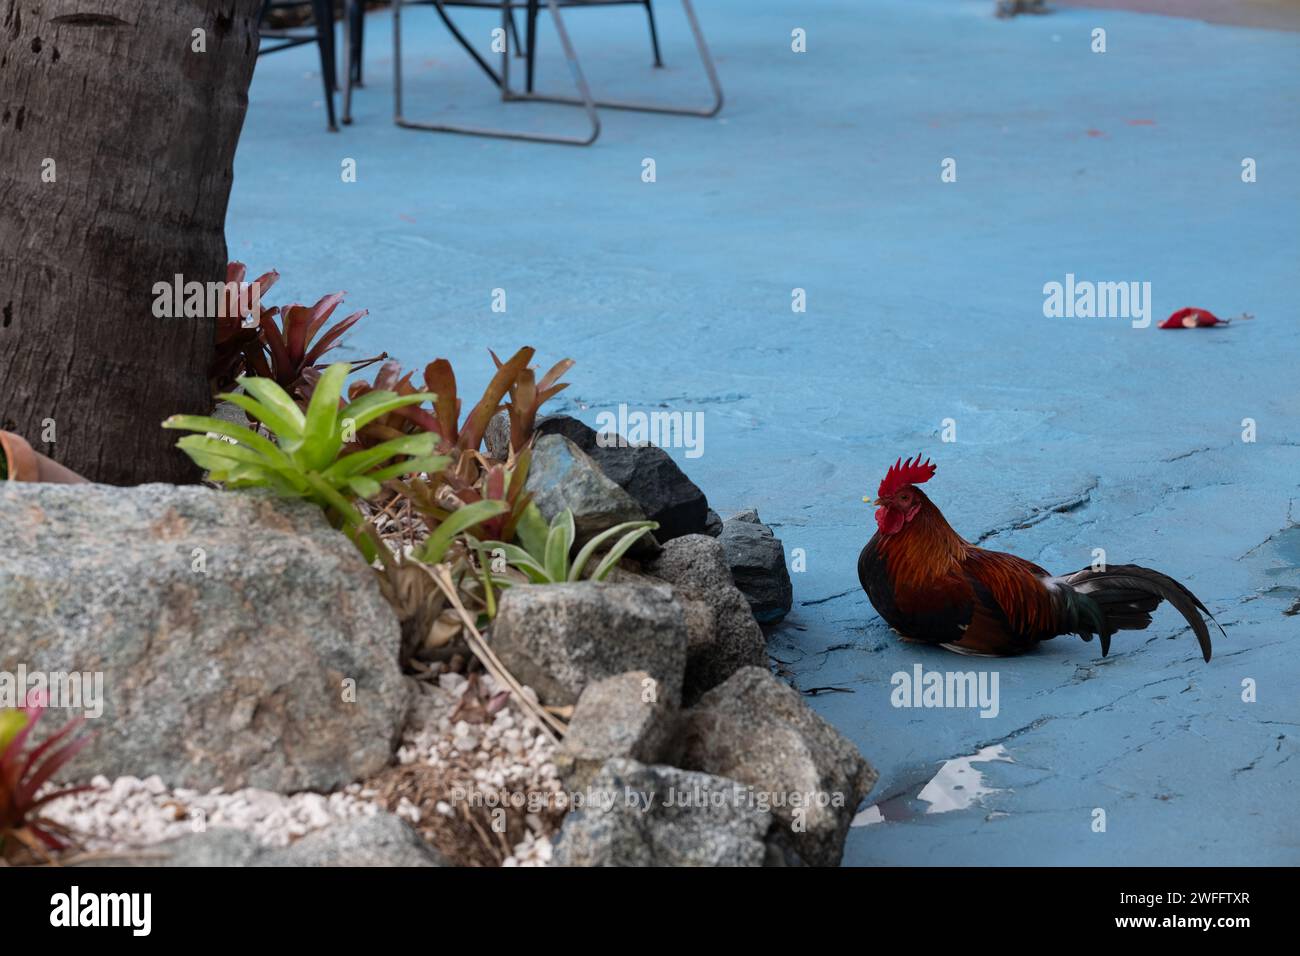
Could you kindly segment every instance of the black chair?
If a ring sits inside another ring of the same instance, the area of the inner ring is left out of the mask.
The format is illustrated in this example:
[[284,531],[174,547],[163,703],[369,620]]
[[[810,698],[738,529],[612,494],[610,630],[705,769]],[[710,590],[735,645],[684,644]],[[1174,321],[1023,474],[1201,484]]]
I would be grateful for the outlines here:
[[[260,41],[272,41],[274,45],[268,46],[262,42],[258,52],[259,56],[315,42],[319,52],[329,131],[337,131],[334,97],[338,85],[335,67],[334,0],[309,0],[312,14],[312,24],[289,27],[267,27],[267,17],[273,10],[295,8],[307,5],[306,0],[264,0],[261,18]],[[352,84],[361,85],[361,41],[364,17],[364,3],[347,3],[347,14],[349,18],[349,40],[348,74]]]

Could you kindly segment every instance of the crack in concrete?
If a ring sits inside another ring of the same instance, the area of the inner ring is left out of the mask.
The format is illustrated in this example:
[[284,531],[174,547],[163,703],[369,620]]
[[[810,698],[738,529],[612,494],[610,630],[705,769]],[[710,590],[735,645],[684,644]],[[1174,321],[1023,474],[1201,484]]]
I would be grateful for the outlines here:
[[1191,457],[1195,455],[1205,453],[1214,450],[1218,450],[1208,446],[1202,446],[1172,457],[1163,459],[1163,463],[1171,463]]
[[1287,525],[1279,529],[1271,534],[1261,542],[1239,556],[1235,560],[1240,561],[1250,556],[1272,542],[1280,536],[1292,531],[1299,526],[1291,520],[1291,508],[1294,503],[1293,499],[1288,505]]
[[805,607],[819,605],[857,592],[861,592],[861,587],[855,587],[826,597],[799,602],[801,607]]
[[992,538],[1005,532],[1028,529],[1057,514],[1067,514],[1080,510],[1091,503],[1091,495],[1099,487],[1100,479],[1094,476],[1086,488],[1074,495],[1055,503],[1034,508],[1030,513],[1009,523],[983,532],[974,543],[980,545]]
[[[1233,770],[1231,775],[1235,778],[1241,774],[1254,770],[1260,761],[1264,760],[1270,753],[1280,753],[1282,748],[1282,742],[1289,739],[1284,733],[1276,737],[1264,751],[1244,766]],[[1285,763],[1295,755],[1290,754],[1276,763],[1275,767]]]

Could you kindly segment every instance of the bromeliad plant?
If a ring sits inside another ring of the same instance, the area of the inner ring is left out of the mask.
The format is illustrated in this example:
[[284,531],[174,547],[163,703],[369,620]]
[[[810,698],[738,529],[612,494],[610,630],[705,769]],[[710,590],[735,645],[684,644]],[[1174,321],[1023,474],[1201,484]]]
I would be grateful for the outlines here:
[[367,525],[366,532],[381,563],[379,578],[381,590],[397,615],[402,631],[401,660],[404,665],[414,657],[432,661],[444,655],[456,639],[464,636],[464,619],[450,603],[432,570],[435,565],[443,565],[461,601],[477,610],[484,605],[483,589],[464,543],[468,530],[498,517],[506,506],[502,502],[480,501],[464,507],[447,516],[420,545],[409,553],[394,553],[380,538],[373,525]]
[[527,366],[536,351],[531,347],[522,347],[504,364],[491,352],[497,369],[482,397],[466,417],[463,424],[458,424],[461,405],[458,395],[455,375],[449,360],[439,358],[425,367],[424,377],[427,390],[440,396],[434,405],[437,432],[445,442],[463,451],[477,451],[481,446],[490,421],[500,408],[502,400],[513,386],[517,377],[528,371]]
[[90,735],[81,733],[84,717],[74,718],[40,745],[28,748],[27,742],[44,709],[43,702],[35,698],[23,709],[0,709],[0,861],[15,862],[26,856],[37,861],[49,860],[50,853],[66,849],[70,842],[68,831],[60,825],[41,816],[38,811],[46,804],[58,798],[89,789],[83,786],[59,789],[38,795],[42,787],[90,741]]
[[264,274],[246,286],[246,266],[240,262],[230,262],[227,267],[226,292],[216,324],[216,353],[209,377],[213,393],[228,390],[247,367],[247,356],[262,349],[262,335],[259,318],[252,316],[253,303],[260,303],[262,295],[278,281],[280,275],[274,270]]
[[[368,313],[367,309],[355,312],[326,329],[326,324],[346,293],[338,292],[323,297],[313,306],[291,305],[281,310],[275,308],[263,311],[261,318],[262,347],[246,352],[246,370],[253,375],[273,380],[284,390],[302,396],[319,374],[319,362],[325,354],[337,347],[342,336]],[[352,364],[353,371],[379,360],[375,358]],[[278,326],[275,320],[278,312],[280,321]]]
[[[484,567],[491,568],[491,552],[498,552],[510,566],[522,573],[529,582],[539,584],[574,582],[581,580],[588,564],[604,543],[617,539],[590,574],[590,580],[603,581],[623,557],[642,536],[660,527],[655,521],[635,521],[619,524],[594,536],[571,558],[571,551],[577,534],[572,512],[568,508],[554,516],[548,528],[534,505],[517,528],[522,546],[501,541],[471,541]],[[493,584],[508,586],[518,582],[508,577],[493,573],[491,580]]]
[[[553,366],[538,383],[528,364],[536,352],[532,347],[522,347],[505,363],[489,350],[497,370],[482,396],[461,423],[461,406],[455,374],[449,361],[441,358],[426,365],[423,375],[426,390],[439,396],[431,409],[407,407],[386,416],[359,433],[358,440],[364,444],[390,439],[398,435],[426,431],[438,434],[442,451],[475,452],[481,448],[489,423],[495,414],[503,408],[508,412],[511,424],[511,451],[517,454],[525,448],[531,438],[536,416],[542,404],[568,386],[558,380],[574,364],[572,359],[565,359]],[[402,394],[414,394],[413,371],[403,375],[399,364],[390,360],[382,366],[373,383],[359,382],[350,386],[349,396],[354,399],[373,389],[389,390]]]
[[[537,414],[543,404],[569,385],[558,380],[574,365],[573,359],[563,359],[551,368],[540,381],[536,381],[533,370],[525,366],[515,377],[509,389],[510,401],[506,406],[510,422],[511,448],[516,454],[530,442],[533,434]],[[507,368],[492,352],[492,357],[499,370]]]
[[401,660],[404,665],[419,657],[428,660],[447,658],[460,638],[500,686],[511,690],[517,703],[555,740],[566,730],[563,722],[529,695],[497,657],[479,629],[493,614],[491,583],[474,568],[465,544],[469,529],[500,516],[507,506],[502,502],[484,500],[467,505],[446,517],[410,557],[392,553],[379,537],[372,524],[365,529],[381,558],[380,588],[398,616],[402,629]]
[[472,484],[461,478],[454,468],[449,468],[436,475],[394,483],[399,493],[406,497],[428,526],[436,529],[451,516],[459,514],[469,506],[484,502],[499,504],[486,518],[462,530],[471,532],[477,537],[510,540],[515,539],[516,529],[533,497],[525,488],[531,460],[531,449],[525,448],[514,460],[513,465],[487,461],[473,452],[480,471],[477,483]]
[[[326,324],[346,294],[341,291],[324,296],[311,307],[295,304],[284,307],[259,308],[258,316],[251,316],[252,301],[260,302],[261,295],[280,279],[277,271],[267,272],[243,290],[246,268],[241,262],[230,262],[227,268],[227,291],[217,323],[217,352],[210,376],[215,391],[228,388],[242,373],[273,380],[296,399],[306,400],[321,373],[323,357],[339,345],[342,336],[369,312],[360,310],[326,328]],[[353,372],[387,357],[383,355],[352,363]],[[250,293],[256,289],[255,301]]]
[[[568,358],[554,365],[538,383],[529,364],[536,350],[525,346],[504,362],[490,351],[497,370],[483,394],[462,422],[456,377],[449,361],[439,358],[424,368],[426,389],[438,396],[429,408],[413,405],[396,409],[358,431],[357,445],[366,447],[404,435],[430,433],[438,436],[438,450],[451,456],[451,464],[442,471],[395,484],[396,491],[407,500],[431,530],[467,506],[488,500],[502,503],[505,507],[466,531],[477,537],[511,541],[532,497],[524,491],[531,459],[530,443],[537,413],[543,403],[567,386],[558,380],[574,363]],[[376,389],[414,395],[413,373],[403,374],[397,362],[385,362],[373,383],[358,382],[349,387],[349,396],[355,400]],[[490,420],[503,408],[509,413],[511,438],[505,461],[496,461],[480,451]]]
[[177,444],[215,481],[232,488],[265,487],[283,496],[309,499],[326,511],[335,527],[343,528],[371,561],[375,556],[369,537],[360,534],[364,521],[352,498],[372,498],[380,492],[382,482],[412,473],[441,471],[450,459],[432,454],[437,437],[430,434],[405,435],[350,454],[341,454],[349,439],[368,424],[395,409],[435,398],[426,392],[403,395],[375,390],[341,407],[340,400],[349,365],[337,362],[326,370],[317,383],[305,413],[279,384],[264,377],[240,377],[245,393],[229,393],[220,397],[238,406],[273,435],[274,441],[249,427],[206,416],[178,415],[165,420],[162,427],[199,433],[181,438]]

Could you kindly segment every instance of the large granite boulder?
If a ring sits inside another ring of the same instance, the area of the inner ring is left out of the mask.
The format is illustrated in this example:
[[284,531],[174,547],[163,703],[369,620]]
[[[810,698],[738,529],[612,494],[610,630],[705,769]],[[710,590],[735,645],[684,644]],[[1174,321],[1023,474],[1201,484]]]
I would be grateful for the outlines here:
[[584,806],[567,817],[554,851],[553,866],[763,866],[768,853],[764,840],[773,819],[769,813],[754,804],[747,789],[736,782],[701,773],[693,773],[666,766],[647,766],[628,759],[612,759],[599,771],[584,796]]
[[878,775],[849,740],[808,707],[799,693],[761,668],[744,668],[704,695],[696,706],[682,715],[673,764],[735,780],[766,796],[774,815],[789,831],[789,842],[803,860],[812,865],[838,866],[849,826],[860,802],[874,786]]
[[655,536],[661,543],[685,534],[706,533],[708,504],[703,492],[688,478],[664,450],[652,444],[620,444],[616,436],[602,435],[583,423],[569,416],[557,415],[542,419],[536,427],[540,436],[564,436],[592,459],[606,476],[623,488],[637,502],[647,517],[660,523]]
[[687,632],[682,610],[667,587],[586,581],[568,584],[516,585],[503,592],[490,634],[491,645],[504,664],[522,683],[535,689],[544,703],[559,706],[574,704],[588,683],[634,670],[643,670],[660,684],[659,698],[674,707],[679,706],[686,660]]
[[409,692],[398,665],[399,624],[355,546],[328,525],[316,506],[250,493],[165,485],[133,487],[0,483],[0,672],[38,674],[73,672],[102,676],[102,714],[88,722],[96,737],[68,768],[69,778],[159,775],[167,784],[198,789],[256,787],[276,791],[331,790],[377,771],[389,762],[407,713]]

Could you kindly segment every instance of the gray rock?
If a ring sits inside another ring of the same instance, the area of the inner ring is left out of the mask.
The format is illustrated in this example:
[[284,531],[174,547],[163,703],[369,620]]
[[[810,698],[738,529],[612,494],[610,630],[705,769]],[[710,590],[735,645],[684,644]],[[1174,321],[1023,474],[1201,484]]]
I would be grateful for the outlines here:
[[228,827],[213,827],[203,832],[190,834],[137,850],[119,857],[88,861],[79,865],[121,867],[242,867],[252,865],[265,850],[261,842],[251,833]]
[[734,581],[749,602],[755,618],[761,623],[773,623],[784,617],[792,607],[792,586],[781,541],[775,537],[771,529],[760,522],[756,511],[750,509],[724,521],[720,537]]
[[[398,665],[399,624],[354,545],[328,525],[317,507],[258,494],[166,485],[133,487],[0,483],[0,671],[102,672],[103,714],[89,722],[96,738],[67,769],[71,779],[157,774],[173,787],[328,791],[375,772],[389,763],[408,708],[409,692]],[[355,686],[354,703],[344,697]]]
[[[568,507],[574,515],[577,544],[582,544],[600,532],[621,523],[647,519],[645,514],[635,500],[605,475],[592,459],[573,443],[558,434],[538,437],[534,445],[531,464],[525,489],[534,495],[533,500],[547,522]],[[651,535],[645,535],[633,553],[652,553],[657,550]]]
[[511,432],[508,412],[503,410],[498,412],[491,418],[485,431],[484,440],[485,449],[490,457],[504,462],[509,458]]
[[[626,758],[609,760],[597,774],[585,797],[587,804],[567,817],[554,851],[553,865],[573,867],[608,866],[762,866],[766,856],[764,838],[772,822],[771,814],[755,805],[746,789],[734,781],[666,766],[646,766]],[[649,798],[649,809],[641,801]]]
[[505,665],[523,684],[533,687],[546,704],[561,706],[575,703],[585,687],[594,681],[635,670],[644,670],[661,683],[661,699],[675,707],[680,703],[686,656],[687,635],[683,611],[666,587],[586,581],[572,584],[520,585],[509,588],[501,596],[489,641]]
[[672,734],[675,709],[658,695],[657,683],[646,671],[633,671],[590,683],[580,695],[562,745],[555,755],[555,761],[570,792],[585,791],[596,773],[610,758],[623,757],[646,763],[659,762]]
[[[228,401],[222,401],[217,403],[210,416],[237,425],[249,426],[249,420],[245,410]],[[239,388],[238,393],[243,391]]]
[[723,528],[723,522],[719,515],[713,510],[709,509],[706,515],[705,525],[702,533],[715,538],[721,535]]
[[687,704],[692,703],[704,692],[721,683],[743,666],[767,666],[766,641],[745,597],[734,584],[723,547],[718,540],[704,535],[687,535],[667,542],[661,554],[645,567],[649,573],[670,583],[686,611],[689,636],[687,666],[683,695]]
[[424,867],[448,865],[442,856],[431,847],[406,823],[391,813],[381,812],[374,815],[340,821],[308,834],[286,847],[279,848],[263,845],[253,834],[227,827],[213,827],[201,833],[189,834],[143,849],[134,854],[104,861],[95,861],[94,865],[125,866],[204,867]]
[[557,415],[542,419],[536,427],[540,435],[563,435],[589,455],[603,472],[635,499],[646,515],[661,525],[654,535],[661,543],[684,534],[705,533],[708,509],[707,501],[702,491],[693,484],[664,450],[651,444],[602,446],[598,432],[570,416]]
[[432,867],[449,865],[441,855],[424,841],[418,833],[405,822],[392,813],[382,812],[377,814],[338,822],[308,834],[284,848],[267,850],[254,862],[255,866],[356,867]]
[[683,767],[734,779],[768,796],[773,813],[789,830],[790,844],[809,865],[830,866],[839,864],[846,835],[857,807],[876,782],[878,775],[848,739],[810,709],[798,693],[762,668],[745,668],[705,695],[694,708],[682,714],[675,763]]

